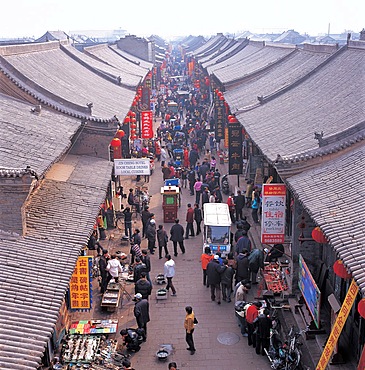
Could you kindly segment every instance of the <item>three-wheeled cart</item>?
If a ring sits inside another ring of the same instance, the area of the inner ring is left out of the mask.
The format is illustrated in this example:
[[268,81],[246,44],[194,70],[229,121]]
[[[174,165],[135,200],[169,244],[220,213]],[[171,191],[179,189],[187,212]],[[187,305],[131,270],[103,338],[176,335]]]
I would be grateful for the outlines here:
[[163,186],[161,189],[162,198],[163,200],[162,204],[164,220],[165,223],[169,223],[174,222],[177,217],[179,204],[179,200],[180,190],[178,186],[170,185],[166,185],[168,186]]

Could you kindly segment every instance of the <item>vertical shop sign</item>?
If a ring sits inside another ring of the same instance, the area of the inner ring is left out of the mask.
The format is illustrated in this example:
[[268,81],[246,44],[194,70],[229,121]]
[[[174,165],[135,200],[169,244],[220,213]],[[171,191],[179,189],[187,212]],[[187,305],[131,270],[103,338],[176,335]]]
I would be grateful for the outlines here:
[[92,256],[79,256],[71,279],[69,291],[70,299],[70,308],[77,310],[86,310],[91,309],[92,297],[91,277],[92,267]]
[[[237,175],[242,174],[243,169],[242,146],[242,127],[239,122],[233,123],[228,123],[228,131],[229,153],[229,174],[232,175],[236,174]],[[223,107],[224,109],[224,104]]]
[[224,139],[224,135],[225,119],[226,115],[225,114],[225,110],[224,101],[222,100],[217,99],[215,103],[215,120],[216,124],[215,129],[215,136],[216,140],[220,139],[218,140]]
[[153,137],[153,130],[152,123],[153,125],[152,111],[148,110],[150,111],[142,111],[141,114],[141,126],[142,124],[141,131],[141,138],[144,139],[149,139]]
[[261,239],[261,243],[274,244],[283,243],[285,235],[285,219],[286,197],[286,186],[283,184],[263,184],[262,199],[262,216]]
[[358,293],[358,287],[354,279],[352,281],[341,308],[334,324],[332,328],[331,332],[316,368],[316,370],[325,370],[330,360],[333,351],[335,347],[353,305],[355,301],[356,297]]
[[[149,110],[150,108],[150,88],[149,88],[145,86],[143,87],[142,88],[142,92],[141,105],[141,109],[142,111]],[[147,79],[146,81],[146,86],[147,84]]]

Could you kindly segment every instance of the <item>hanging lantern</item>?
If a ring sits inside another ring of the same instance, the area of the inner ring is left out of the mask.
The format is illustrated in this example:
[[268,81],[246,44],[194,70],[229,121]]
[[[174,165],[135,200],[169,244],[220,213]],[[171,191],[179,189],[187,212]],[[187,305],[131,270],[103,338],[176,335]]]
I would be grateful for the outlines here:
[[126,116],[124,120],[124,124],[129,124],[130,122],[130,117],[128,116]]
[[218,98],[222,101],[226,100],[225,99],[223,95]]
[[125,132],[124,131],[120,129],[121,130],[117,130],[116,135],[116,137],[120,139],[121,141],[124,136],[125,136]]
[[133,118],[137,117],[136,116],[136,113],[134,112],[130,112],[130,116]]
[[121,147],[121,141],[120,139],[115,137],[115,139],[114,137],[110,143],[111,148],[113,151],[113,159],[120,159],[122,158]]
[[133,108],[134,107],[137,106],[137,101],[135,98],[132,103]]
[[315,227],[312,232],[312,236],[313,240],[314,240],[318,243],[324,244],[329,242],[328,241],[327,239],[320,228],[321,227]]
[[333,266],[333,270],[337,276],[338,276],[343,279],[347,279],[351,278],[351,274],[347,272],[347,270],[342,260],[336,260]]
[[365,319],[365,298],[364,298],[359,301],[357,309],[358,309],[358,313],[359,313],[361,317]]
[[131,129],[135,129],[137,127],[136,123],[131,123],[130,126]]
[[134,118],[131,118],[130,122],[132,123],[136,123],[136,118],[132,117]]
[[220,90],[219,92],[218,90],[217,95],[220,99],[221,96],[223,96],[223,94]]
[[229,123],[237,123],[238,121],[236,117],[235,116],[231,116],[233,117],[229,118]]

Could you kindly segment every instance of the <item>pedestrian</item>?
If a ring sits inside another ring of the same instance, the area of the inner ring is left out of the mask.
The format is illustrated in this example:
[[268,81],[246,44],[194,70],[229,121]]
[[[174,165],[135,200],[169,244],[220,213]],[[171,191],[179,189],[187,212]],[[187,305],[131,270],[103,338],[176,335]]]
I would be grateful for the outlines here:
[[97,250],[97,255],[100,256],[102,255],[103,248],[102,247],[98,240],[97,234],[97,230],[93,230],[88,242],[88,246],[87,244],[89,250]]
[[247,280],[247,282],[250,278],[249,265],[248,256],[249,252],[245,249],[236,256],[237,267],[236,268],[236,280],[235,284],[236,284],[242,280]]
[[142,226],[142,237],[145,238],[146,236],[146,232],[148,223],[150,219],[153,214],[149,210],[149,206],[145,206],[141,214]]
[[171,172],[170,167],[166,164],[164,164],[162,168],[163,177],[163,181],[164,181],[170,178]]
[[140,246],[141,242],[141,236],[140,231],[137,227],[134,231],[134,232],[131,239],[131,243],[132,245],[137,244]]
[[99,267],[101,279],[101,293],[103,294],[106,290],[108,284],[111,278],[111,276],[106,269],[108,264],[108,261],[110,258],[108,251],[109,250],[104,249],[102,252],[102,256],[100,258],[99,263]]
[[197,178],[193,186],[193,187],[195,191],[195,203],[200,204],[200,199],[202,192],[202,181],[198,178]]
[[271,262],[276,262],[278,258],[282,257],[284,253],[284,245],[282,244],[274,244],[272,248],[271,249],[267,251],[267,255],[265,261],[270,263]]
[[135,197],[135,195],[132,188],[131,189],[130,187],[129,192],[127,199],[127,203],[132,207],[133,206],[135,206],[136,212],[139,213],[140,213],[140,206],[138,202],[136,202]]
[[152,282],[150,278],[151,264],[150,256],[148,254],[146,249],[143,249],[142,252],[141,261],[144,265],[145,263],[146,268],[145,270],[147,279],[150,283],[152,286]]
[[139,293],[142,295],[142,299],[148,299],[151,294],[152,290],[152,284],[147,280],[146,276],[146,272],[142,272],[140,276],[140,278],[135,284],[135,294]]
[[236,215],[236,221],[244,219],[243,218],[243,210],[245,203],[245,198],[240,189],[239,191],[238,189],[237,194],[234,198],[235,207]]
[[135,261],[136,256],[137,257],[141,258],[142,254],[142,252],[139,244],[133,244],[130,250],[131,258],[131,265],[133,265]]
[[107,270],[116,283],[118,283],[118,280],[119,272],[122,273],[123,271],[123,269],[120,263],[115,254],[113,254],[107,264],[106,270]]
[[253,186],[253,182],[252,180],[248,180],[246,184],[247,184],[246,189],[245,198],[246,196],[246,206],[247,208],[251,208],[252,198]]
[[134,315],[136,319],[138,328],[144,330],[144,334],[143,341],[146,341],[147,335],[147,324],[150,320],[149,311],[149,304],[148,300],[142,298],[142,294],[138,293],[134,296],[135,303],[136,301],[134,308]]
[[259,311],[258,311],[261,306],[261,302],[254,302],[254,303],[247,305],[246,310],[245,308],[245,313],[247,325],[248,337],[248,344],[249,346],[253,345],[254,349],[256,346],[256,336],[254,333],[255,329],[254,324],[254,322],[258,316]]
[[215,202],[218,203],[222,203],[223,199],[223,198],[219,185],[216,185],[214,190],[213,193],[215,198]]
[[160,156],[161,160],[161,167],[163,168],[165,165],[167,158],[167,154],[166,150],[164,146],[161,147],[161,152]]
[[195,203],[194,208],[194,219],[197,227],[196,231],[196,235],[199,235],[201,232],[201,223],[203,219],[202,216],[202,212],[200,208],[198,203]]
[[177,366],[176,362],[170,362],[168,365],[168,370],[177,370]]
[[208,188],[209,187],[205,187],[202,193],[202,208],[204,211],[204,205],[205,203],[209,203],[210,199],[210,194]]
[[185,309],[186,312],[186,316],[184,322],[184,326],[186,335],[185,339],[188,346],[187,351],[188,349],[193,356],[196,351],[194,341],[193,339],[194,327],[195,316],[193,310],[191,306],[186,306]]
[[236,284],[234,291],[235,302],[241,301],[246,302],[246,296],[251,286],[248,280],[242,280]]
[[236,315],[238,323],[238,325],[240,328],[241,333],[243,337],[247,337],[248,336],[247,332],[248,332],[245,312],[246,300],[246,295],[251,286],[250,285],[247,281],[242,280],[237,284],[236,285],[234,289],[234,295]]
[[258,274],[260,268],[263,269],[264,267],[264,252],[261,250],[256,248],[252,250],[248,257],[249,267],[251,274],[251,282],[254,286],[254,284],[258,284],[257,279],[257,272]]
[[258,188],[256,188],[253,193],[252,198],[253,198],[251,206],[252,210],[252,216],[254,223],[259,223],[258,212],[261,205],[260,192]]
[[204,250],[204,253],[202,254],[200,259],[203,272],[203,285],[206,285],[208,289],[209,285],[207,283],[207,266],[209,262],[213,259],[213,255],[211,254],[211,250],[209,246],[206,246]]
[[272,321],[269,316],[269,312],[266,308],[259,311],[259,314],[254,323],[256,335],[256,354],[264,356],[265,354],[265,349],[268,350],[270,343],[270,331],[272,327]]
[[183,226],[179,223],[179,219],[175,219],[175,224],[171,227],[170,232],[170,239],[173,243],[174,251],[174,257],[178,256],[177,248],[177,244],[179,244],[180,249],[183,255],[185,253],[184,238],[184,230]]
[[226,258],[223,262],[223,265],[224,269],[221,276],[221,277],[222,299],[228,303],[231,302],[232,285],[233,279],[235,272],[232,267],[228,266],[228,261]]
[[124,217],[125,235],[130,238],[128,239],[131,240],[132,238],[132,213],[130,209],[130,207],[126,207],[123,211]]
[[220,265],[219,261],[219,257],[218,255],[214,255],[213,259],[208,263],[207,268],[207,283],[210,287],[211,291],[211,300],[214,301],[217,299],[217,302],[220,306],[221,302],[221,286],[220,288],[221,280],[221,275],[223,271],[223,266]]
[[235,194],[231,193],[226,202],[229,208],[230,217],[233,224],[234,223],[236,222],[235,214],[235,210],[234,195]]
[[171,292],[171,296],[176,296],[176,290],[173,284],[172,280],[175,275],[175,263],[173,259],[172,261],[171,255],[167,254],[165,258],[166,258],[166,261],[164,265],[164,275],[167,280],[166,291],[167,289],[167,293],[171,287],[172,294]]
[[190,195],[193,196],[194,194],[194,186],[196,181],[196,177],[195,170],[191,167],[188,173],[188,177],[189,185]]
[[143,272],[146,272],[146,267],[144,263],[143,264],[140,257],[136,257],[135,259],[135,263],[133,267],[133,280],[135,284],[141,277],[141,273]]
[[247,233],[245,230],[241,230],[241,235],[237,241],[236,248],[235,246],[235,250],[236,256],[244,250],[251,251],[251,242],[247,235]]
[[199,157],[199,154],[197,150],[193,147],[190,151],[189,156],[189,162],[191,166],[192,167],[194,168],[196,164]]
[[154,250],[156,241],[156,227],[155,220],[151,218],[147,226],[146,232],[146,236],[148,240],[148,249],[152,255],[154,254]]
[[162,249],[164,249],[165,255],[169,254],[167,246],[168,242],[168,236],[165,229],[164,229],[163,225],[159,225],[158,227],[157,234],[157,238],[159,250],[159,259],[162,259]]
[[187,205],[186,222],[187,222],[186,226],[185,235],[185,239],[188,239],[190,235],[191,236],[194,237],[195,235],[193,226],[194,220],[194,210],[189,202]]

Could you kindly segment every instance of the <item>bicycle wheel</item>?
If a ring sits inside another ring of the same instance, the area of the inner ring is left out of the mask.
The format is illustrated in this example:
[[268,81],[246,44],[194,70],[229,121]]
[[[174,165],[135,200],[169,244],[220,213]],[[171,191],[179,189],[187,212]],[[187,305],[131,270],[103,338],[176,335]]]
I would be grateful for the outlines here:
[[124,230],[124,217],[119,216],[119,217],[116,218],[116,227],[120,230]]

